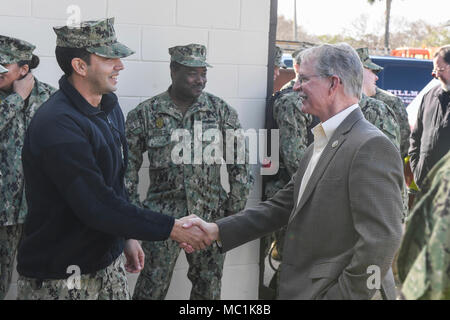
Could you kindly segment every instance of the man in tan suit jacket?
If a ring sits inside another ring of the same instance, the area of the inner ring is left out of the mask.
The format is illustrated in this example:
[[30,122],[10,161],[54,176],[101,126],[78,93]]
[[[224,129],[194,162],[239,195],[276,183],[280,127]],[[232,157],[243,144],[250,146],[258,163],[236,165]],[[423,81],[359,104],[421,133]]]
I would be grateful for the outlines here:
[[[290,182],[270,199],[235,215],[210,223],[195,218],[185,226],[197,225],[209,234],[211,240],[219,240],[224,252],[278,229],[287,224],[287,229],[280,280],[279,299],[371,299],[379,288],[383,298],[395,300],[395,288],[391,265],[400,243],[402,233],[401,224],[402,202],[401,195],[403,168],[399,152],[383,133],[365,119],[357,103],[360,99],[363,74],[362,65],[355,51],[348,44],[318,46],[304,51],[299,75],[295,88],[303,99],[303,111],[318,116],[322,123],[313,129],[316,141],[307,150],[296,173]],[[185,250],[190,251],[190,247],[185,244]]]

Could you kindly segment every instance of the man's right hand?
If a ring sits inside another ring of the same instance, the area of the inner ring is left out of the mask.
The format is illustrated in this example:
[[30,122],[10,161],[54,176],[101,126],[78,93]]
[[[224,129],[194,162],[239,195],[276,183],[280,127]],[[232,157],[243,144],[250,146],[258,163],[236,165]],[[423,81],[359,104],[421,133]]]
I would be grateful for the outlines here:
[[[198,217],[188,217],[188,219],[184,220],[183,228],[188,229],[196,228],[200,228],[204,233],[208,240],[207,242],[211,244],[214,240],[215,241],[219,240],[219,229],[217,223],[209,223],[205,221]],[[188,253],[193,253],[196,249],[189,243],[180,243],[180,247]]]
[[[184,227],[188,217],[184,217],[183,219],[176,219],[170,235],[171,239],[176,241],[180,244],[187,244],[194,250],[202,250],[211,245],[212,241],[208,235],[201,228],[197,226],[193,226],[189,228]],[[198,217],[193,219],[199,219]]]
[[30,94],[34,86],[35,82],[34,76],[30,73],[28,73],[23,79],[17,80],[13,82],[13,91],[21,96],[24,101]]

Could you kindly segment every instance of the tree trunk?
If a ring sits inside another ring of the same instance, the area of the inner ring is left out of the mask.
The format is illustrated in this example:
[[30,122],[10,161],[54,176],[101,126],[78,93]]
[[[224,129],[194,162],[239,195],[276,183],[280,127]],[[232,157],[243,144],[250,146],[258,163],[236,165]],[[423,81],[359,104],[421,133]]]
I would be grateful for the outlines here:
[[385,54],[389,54],[390,53],[389,38],[389,32],[390,18],[391,6],[392,0],[386,0],[385,22],[385,33],[384,42],[385,50]]

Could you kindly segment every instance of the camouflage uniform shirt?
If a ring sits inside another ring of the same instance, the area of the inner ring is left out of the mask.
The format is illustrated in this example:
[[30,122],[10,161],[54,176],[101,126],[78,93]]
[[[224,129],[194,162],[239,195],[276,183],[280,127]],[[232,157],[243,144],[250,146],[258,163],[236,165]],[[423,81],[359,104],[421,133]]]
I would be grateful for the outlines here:
[[[307,130],[312,122],[312,116],[301,111],[302,102],[297,92],[291,90],[281,94],[274,102],[273,109],[273,116],[279,128],[279,137],[280,159],[279,170],[275,178],[267,182],[265,186],[265,194],[267,198],[271,197],[279,190],[286,185],[297,170],[299,163],[308,145],[308,134]],[[287,89],[292,88],[293,84],[289,83],[283,88]]]
[[40,82],[35,77],[35,84],[28,99],[28,104],[23,100],[19,94],[15,93],[6,93],[0,90],[0,192],[1,196],[0,207],[0,226],[14,225],[24,223],[27,210],[26,200],[24,194],[24,182],[21,158],[21,152],[25,136],[25,132],[37,108],[49,98],[56,90],[56,89],[47,84]]
[[397,122],[400,128],[400,136],[401,138],[400,149],[402,157],[406,157],[408,155],[409,143],[409,139],[411,131],[408,120],[408,115],[405,108],[404,104],[400,98],[387,91],[381,89],[377,87],[376,90],[376,94],[372,97],[383,102],[390,107],[391,110],[395,113]]
[[419,194],[412,212],[406,223],[406,232],[399,252],[398,263],[399,276],[402,283],[402,292],[406,299],[450,299],[450,275],[449,271],[450,265],[450,151],[438,162],[428,174],[424,182],[426,192]]
[[371,98],[362,93],[362,97],[359,103],[360,106],[365,118],[371,123],[384,133],[395,146],[400,150],[400,129],[398,124],[394,113],[386,104],[381,101]]
[[[366,119],[384,133],[400,152],[400,128],[398,124],[394,113],[386,104],[379,100],[377,100],[362,94],[362,99],[358,102]],[[407,216],[409,211],[408,208],[408,196],[405,182],[402,191],[402,199],[403,203],[402,216],[402,222]]]
[[292,79],[294,80],[291,80],[284,85],[282,87],[280,90],[281,91],[287,89],[293,89],[294,85],[296,81],[296,79]]
[[[201,142],[201,134],[195,137],[194,130],[196,125],[204,133],[209,129],[218,129],[225,141],[227,129],[235,130],[241,128],[236,111],[221,99],[204,91],[190,107],[184,116],[175,106],[169,94],[169,90],[141,103],[128,114],[126,124],[126,133],[129,146],[129,164],[126,176],[126,184],[133,204],[140,204],[137,188],[139,180],[138,171],[141,167],[143,159],[143,153],[148,151],[150,184],[145,201],[141,203],[144,207],[176,217],[180,217],[189,214],[195,214],[206,220],[214,220],[225,214],[235,213],[243,209],[253,181],[248,164],[227,164],[226,168],[229,176],[229,195],[221,185],[221,172],[225,165],[217,164],[206,164],[203,160],[196,165],[194,151],[200,146],[200,152],[205,153],[213,142]],[[182,129],[189,133],[191,140],[191,146],[190,163],[175,164],[172,160],[172,151],[178,142],[171,140],[172,132],[177,129]],[[226,155],[225,148],[222,148],[224,157]]]

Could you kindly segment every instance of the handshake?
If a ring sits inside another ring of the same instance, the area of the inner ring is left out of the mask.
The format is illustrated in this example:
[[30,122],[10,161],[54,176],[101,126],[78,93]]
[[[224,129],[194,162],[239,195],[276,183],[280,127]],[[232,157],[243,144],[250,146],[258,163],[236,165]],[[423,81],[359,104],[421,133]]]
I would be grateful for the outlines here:
[[180,247],[185,250],[186,253],[192,253],[199,250],[202,250],[209,246],[215,241],[219,239],[219,230],[217,224],[213,223],[209,223],[194,215],[190,215],[180,219],[176,219],[169,238],[178,242]]

